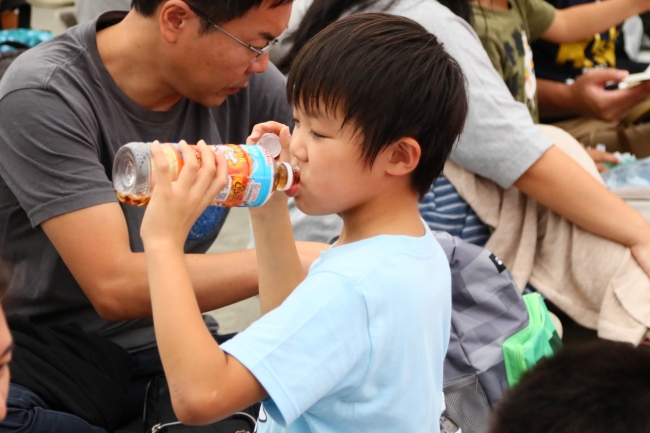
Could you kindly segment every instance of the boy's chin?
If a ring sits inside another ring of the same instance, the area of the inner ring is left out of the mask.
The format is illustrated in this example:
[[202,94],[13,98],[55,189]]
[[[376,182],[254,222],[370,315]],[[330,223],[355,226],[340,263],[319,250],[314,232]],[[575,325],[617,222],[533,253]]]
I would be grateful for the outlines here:
[[314,206],[310,206],[303,201],[299,195],[294,197],[294,202],[296,206],[300,211],[309,216],[323,216],[330,215],[334,213],[326,209],[318,208]]

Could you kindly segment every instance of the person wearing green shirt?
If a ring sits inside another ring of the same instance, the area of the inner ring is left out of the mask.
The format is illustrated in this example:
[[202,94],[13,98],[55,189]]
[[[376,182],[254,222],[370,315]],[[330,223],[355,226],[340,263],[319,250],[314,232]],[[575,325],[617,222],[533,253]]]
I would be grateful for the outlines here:
[[539,115],[537,101],[537,89],[532,52],[528,43],[540,39],[560,44],[579,41],[590,37],[622,22],[627,18],[650,10],[650,0],[611,0],[604,2],[584,4],[560,10],[542,0],[472,0],[473,26],[493,64],[507,85],[516,100],[526,104],[534,120],[539,123]]

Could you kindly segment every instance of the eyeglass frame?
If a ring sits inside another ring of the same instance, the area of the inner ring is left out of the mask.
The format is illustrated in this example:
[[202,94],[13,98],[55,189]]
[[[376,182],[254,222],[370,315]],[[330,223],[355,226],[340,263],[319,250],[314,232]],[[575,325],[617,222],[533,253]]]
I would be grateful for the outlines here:
[[199,17],[207,22],[227,36],[229,37],[243,46],[256,53],[254,60],[269,52],[279,41],[279,38],[276,38],[268,42],[268,44],[261,49],[257,48],[251,44],[245,42],[236,37],[225,30],[215,23],[203,12],[194,6],[186,2],[185,2],[190,9]]

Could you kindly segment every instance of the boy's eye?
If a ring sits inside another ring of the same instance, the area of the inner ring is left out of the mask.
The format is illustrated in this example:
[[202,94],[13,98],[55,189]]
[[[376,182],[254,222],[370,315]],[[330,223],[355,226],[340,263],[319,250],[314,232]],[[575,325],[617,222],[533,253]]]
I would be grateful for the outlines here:
[[325,136],[318,133],[312,130],[310,131],[312,135],[315,139],[321,139],[326,138]]
[[297,126],[301,123],[300,122],[298,119],[294,118],[293,121],[296,127]]

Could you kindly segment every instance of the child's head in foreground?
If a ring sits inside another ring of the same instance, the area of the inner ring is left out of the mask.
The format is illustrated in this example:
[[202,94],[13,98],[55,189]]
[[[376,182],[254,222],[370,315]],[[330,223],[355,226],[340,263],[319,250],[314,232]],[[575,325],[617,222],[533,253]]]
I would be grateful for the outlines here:
[[602,341],[596,343],[565,348],[553,357],[543,360],[532,370],[523,376],[522,380],[508,394],[495,410],[491,433],[609,433],[650,433],[650,350],[646,348],[635,348],[627,344]]
[[464,76],[457,62],[446,53],[437,38],[411,19],[385,14],[356,14],[332,24],[312,39],[300,52],[293,63],[287,86],[288,99],[293,104],[296,121],[290,151],[301,167],[301,192],[305,189],[310,193],[296,196],[296,204],[307,214],[337,213],[356,207],[375,192],[411,193],[417,203],[441,172],[455,142],[462,131],[468,108]]

